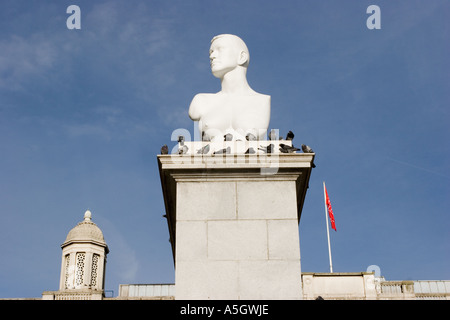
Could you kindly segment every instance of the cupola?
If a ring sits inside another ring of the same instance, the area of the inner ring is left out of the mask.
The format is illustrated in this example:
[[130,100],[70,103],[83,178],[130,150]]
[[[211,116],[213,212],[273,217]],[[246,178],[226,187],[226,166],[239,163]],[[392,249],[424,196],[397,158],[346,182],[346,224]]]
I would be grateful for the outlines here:
[[101,230],[92,220],[92,215],[88,209],[84,215],[84,220],[78,223],[74,228],[70,230],[62,246],[62,259],[60,283],[60,291],[65,290],[76,290],[87,289],[100,291],[104,291],[104,282],[106,259],[109,250]]

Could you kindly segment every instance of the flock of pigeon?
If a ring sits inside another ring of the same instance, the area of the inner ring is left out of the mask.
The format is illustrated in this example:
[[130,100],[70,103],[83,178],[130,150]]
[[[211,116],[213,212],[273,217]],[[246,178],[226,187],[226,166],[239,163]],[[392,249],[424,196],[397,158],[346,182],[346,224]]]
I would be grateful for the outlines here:
[[[301,145],[301,149],[281,143],[279,143],[279,151],[282,153],[294,153],[301,150],[305,153],[314,153],[314,151],[308,146],[304,144]],[[184,143],[185,139],[182,135],[178,137],[179,146],[178,150],[178,154],[186,154],[188,151],[188,147]],[[274,145],[275,144],[271,143],[265,147],[261,145],[258,149],[266,153],[274,153]],[[282,138],[277,136],[277,130],[271,130],[268,136],[269,141],[282,140]],[[208,154],[210,151],[210,144],[208,144],[197,150],[196,154]],[[228,147],[223,149],[217,150],[212,153],[213,155],[228,154],[231,152],[231,148]],[[289,131],[286,136],[285,140],[290,141],[294,140],[294,133],[291,131]],[[163,145],[161,148],[161,154],[168,154],[169,150],[167,145]],[[253,154],[257,152],[251,146],[244,154]],[[224,137],[224,141],[232,141],[232,135],[227,133]],[[250,134],[245,137],[249,141],[253,141],[257,139],[252,135]],[[313,162],[311,167],[315,168],[315,164]]]

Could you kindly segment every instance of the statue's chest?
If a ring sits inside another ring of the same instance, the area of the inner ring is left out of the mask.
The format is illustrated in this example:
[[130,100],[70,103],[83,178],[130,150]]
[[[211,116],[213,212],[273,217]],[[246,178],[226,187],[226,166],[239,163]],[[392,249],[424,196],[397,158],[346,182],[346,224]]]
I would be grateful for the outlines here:
[[208,101],[208,107],[202,117],[202,123],[205,128],[209,128],[224,129],[232,127],[243,127],[248,121],[252,122],[252,118],[254,118],[259,106],[259,101],[256,99],[248,97],[229,97],[223,96],[217,97]]

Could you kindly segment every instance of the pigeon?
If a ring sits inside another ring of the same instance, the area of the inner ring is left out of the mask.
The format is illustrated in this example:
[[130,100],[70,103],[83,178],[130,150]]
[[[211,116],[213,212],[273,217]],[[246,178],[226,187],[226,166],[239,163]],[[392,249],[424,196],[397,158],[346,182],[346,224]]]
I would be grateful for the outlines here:
[[[314,153],[314,152],[309,146],[302,144],[302,151],[305,153]],[[312,168],[315,168],[316,166],[313,161],[311,164]]]
[[213,153],[214,155],[219,154],[226,154],[224,153],[229,154],[231,150],[231,148],[229,147],[226,148],[218,150]]
[[257,140],[255,135],[254,135],[250,133],[249,132],[246,136],[246,140],[249,141],[255,141]]
[[185,145],[184,144],[182,145],[178,148],[178,154],[186,154],[189,148]]
[[202,134],[202,141],[211,141],[211,140],[210,136],[203,131]]
[[168,147],[166,144],[162,146],[161,149],[161,154],[165,155],[169,153]]
[[210,144],[208,144],[206,145],[201,148],[197,150],[197,154],[207,154],[210,150]]
[[269,140],[277,140],[277,135],[278,137],[277,131],[274,129],[272,129],[269,133]]
[[245,153],[246,154],[254,154],[255,152],[255,151],[251,146],[250,149],[249,147]]
[[302,151],[305,153],[314,153],[314,152],[309,146],[302,144]]
[[285,144],[280,143],[279,146],[280,146],[279,150],[283,153],[293,153],[297,151],[298,151],[302,150],[293,146],[289,146]]
[[178,143],[181,145],[179,146],[184,146],[184,136],[178,136]]
[[293,132],[291,131],[289,131],[286,136],[286,140],[293,140],[294,136]]
[[267,153],[272,153],[274,150],[274,144],[271,144],[266,147],[260,146],[262,148],[258,148],[258,149],[263,151]]
[[232,141],[233,137],[233,135],[229,133],[228,133],[224,135],[224,140],[227,141]]

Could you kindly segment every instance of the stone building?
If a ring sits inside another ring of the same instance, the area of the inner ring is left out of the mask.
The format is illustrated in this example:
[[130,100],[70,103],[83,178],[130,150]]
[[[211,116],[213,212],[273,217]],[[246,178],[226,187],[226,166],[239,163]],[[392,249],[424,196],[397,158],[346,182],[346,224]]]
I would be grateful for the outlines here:
[[[437,280],[401,281],[387,281],[382,277],[376,277],[374,272],[318,273],[302,272],[302,282],[298,284],[303,290],[303,300],[318,300],[322,299],[327,300],[450,300],[450,281]],[[119,296],[110,299],[127,300],[152,300],[175,299],[175,284],[126,284],[119,287]]]
[[[174,300],[176,296],[175,284],[120,284],[118,296],[114,297],[105,297],[105,277],[106,257],[109,251],[101,230],[92,220],[91,211],[86,211],[83,220],[70,231],[61,247],[62,253],[59,291],[44,291],[41,300]],[[403,281],[387,281],[373,269],[365,272],[323,273],[301,272],[301,281],[297,284],[302,292],[302,299],[307,300],[323,299],[344,300],[414,300],[419,299],[450,300],[450,281],[437,280]]]

